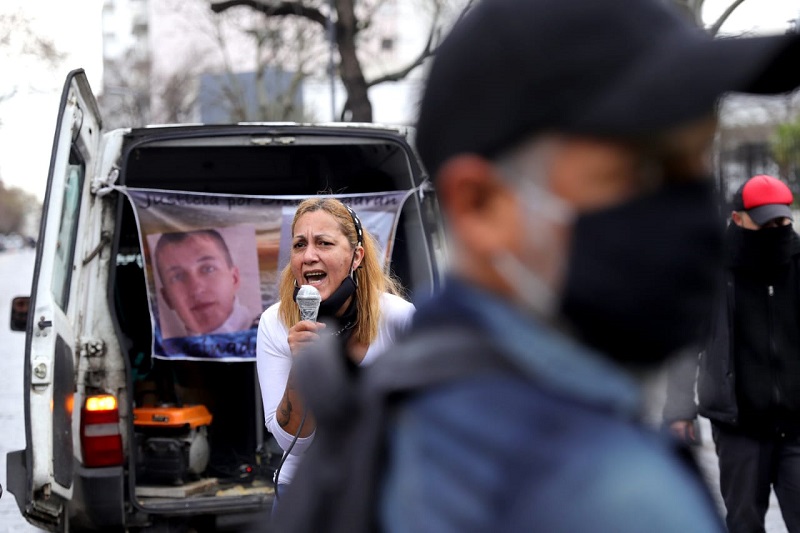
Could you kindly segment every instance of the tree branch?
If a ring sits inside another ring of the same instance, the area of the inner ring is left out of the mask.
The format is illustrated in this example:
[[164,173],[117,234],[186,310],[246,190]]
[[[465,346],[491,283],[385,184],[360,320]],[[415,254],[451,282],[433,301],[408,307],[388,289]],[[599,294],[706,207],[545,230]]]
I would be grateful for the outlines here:
[[463,18],[473,6],[475,0],[468,0],[459,14],[458,18],[456,20],[456,24],[462,20]]
[[434,40],[439,34],[439,29],[437,25],[438,16],[439,14],[437,9],[437,13],[433,20],[426,44],[416,58],[405,67],[394,72],[385,74],[367,82],[367,88],[386,82],[394,82],[402,80],[423,63],[425,59],[431,56],[435,53],[435,49],[433,45]]
[[746,0],[734,0],[725,10],[715,22],[711,26],[708,30],[712,36],[716,36],[722,26],[737,7],[742,4]]
[[220,13],[234,7],[245,6],[262,13],[268,17],[295,16],[299,16],[320,24],[323,28],[327,28],[330,19],[322,13],[319,9],[305,5],[301,2],[297,1],[289,1],[271,2],[259,0],[225,0],[220,2],[215,2],[210,4],[211,10],[215,13]]
[[356,29],[358,33],[368,29],[372,24],[376,13],[382,9],[386,3],[387,0],[376,0],[375,2],[365,7],[366,12],[364,16],[360,17]]

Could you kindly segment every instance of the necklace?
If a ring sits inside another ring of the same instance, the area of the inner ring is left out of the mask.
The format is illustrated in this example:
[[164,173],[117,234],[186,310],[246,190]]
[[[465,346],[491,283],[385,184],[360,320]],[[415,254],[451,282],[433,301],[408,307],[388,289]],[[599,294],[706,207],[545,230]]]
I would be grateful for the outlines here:
[[355,325],[355,321],[348,321],[345,325],[333,334],[335,336],[339,336],[347,330],[352,329]]

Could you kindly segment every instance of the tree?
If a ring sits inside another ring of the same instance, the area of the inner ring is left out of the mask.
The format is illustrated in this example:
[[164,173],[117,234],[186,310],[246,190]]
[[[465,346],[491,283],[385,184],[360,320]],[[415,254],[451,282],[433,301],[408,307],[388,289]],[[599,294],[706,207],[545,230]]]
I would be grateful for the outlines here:
[[[0,12],[0,61],[7,75],[0,80],[0,104],[7,104],[13,101],[13,97],[21,93],[31,93],[45,90],[45,82],[40,80],[49,78],[48,74],[61,63],[65,55],[57,51],[53,41],[36,33],[31,20],[19,12],[6,12]],[[36,196],[16,187],[6,187],[0,178],[0,233],[28,233],[30,229],[31,219],[39,213],[41,206]],[[19,76],[19,72],[25,72],[26,76]],[[23,78],[29,82],[23,83]]]
[[33,84],[25,86],[18,81],[23,77],[10,74],[17,72],[21,72],[23,67],[28,74],[26,78],[31,79],[32,71],[49,71],[58,66],[64,57],[63,53],[58,52],[53,41],[36,33],[32,26],[31,20],[19,12],[0,12],[0,64],[3,64],[7,74],[0,83],[0,103],[7,101],[20,91],[33,91],[41,89]]
[[143,126],[151,122],[150,103],[150,63],[149,58],[141,58],[129,50],[120,60],[105,60],[104,65],[102,93],[97,98],[104,125],[108,129]]
[[36,196],[17,187],[13,187],[7,188],[0,179],[0,234],[21,233],[25,233],[29,222],[29,218],[34,213],[38,212],[40,205]]
[[[169,49],[171,54],[153,53],[147,49],[153,44],[135,43],[115,60],[105,60],[104,91],[99,100],[106,127],[140,126],[155,123],[268,121],[308,121],[313,119],[298,103],[301,85],[310,73],[323,63],[326,48],[309,41],[311,23],[305,20],[268,20],[255,10],[234,10],[218,15],[210,12],[208,0],[162,0],[151,5],[149,31],[157,35],[155,39],[159,47]],[[200,111],[212,109],[211,115],[203,116]],[[273,83],[276,75],[280,77],[280,85]]]
[[[229,10],[217,16],[207,9],[208,3],[203,3],[204,13],[212,19],[206,33],[215,44],[221,59],[212,71],[216,72],[212,86],[205,87],[206,93],[216,100],[216,106],[227,110],[229,121],[308,121],[313,119],[298,103],[303,82],[324,63],[324,46],[316,37],[316,33],[312,23],[305,19],[281,20],[267,17],[258,11],[248,10]],[[251,73],[242,71],[242,63],[250,65]],[[242,37],[247,44],[246,49],[241,47]]]
[[796,183],[797,179],[797,170],[800,169],[800,118],[796,118],[794,121],[782,123],[777,126],[770,140],[770,147],[772,156],[778,166],[781,178],[791,183]]
[[[404,79],[434,53],[442,30],[442,16],[449,4],[446,0],[428,0],[425,4],[431,8],[431,22],[425,43],[415,56],[405,64],[391,71],[382,73],[367,80],[362,56],[366,55],[365,49],[369,48],[369,31],[373,23],[374,15],[387,3],[382,0],[226,0],[211,3],[211,10],[218,15],[234,8],[244,7],[262,13],[267,20],[299,18],[310,22],[316,26],[318,38],[323,37],[333,43],[338,54],[335,70],[345,89],[346,99],[341,115],[342,119],[360,122],[371,122],[373,114],[368,89],[379,84]],[[462,10],[472,5],[472,0],[458,2]],[[372,33],[373,44],[377,36]]]

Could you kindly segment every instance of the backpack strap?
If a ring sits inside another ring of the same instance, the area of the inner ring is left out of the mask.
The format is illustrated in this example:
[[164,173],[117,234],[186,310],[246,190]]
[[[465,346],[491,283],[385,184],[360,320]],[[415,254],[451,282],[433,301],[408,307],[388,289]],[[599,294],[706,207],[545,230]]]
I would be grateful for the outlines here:
[[435,386],[456,380],[493,371],[515,371],[514,365],[486,337],[473,330],[450,326],[439,330],[427,329],[401,343],[384,355],[367,370],[367,388],[381,393],[385,395]]
[[454,326],[446,326],[440,329],[427,328],[408,336],[392,347],[370,366],[362,368],[356,366],[348,359],[338,338],[327,335],[295,361],[294,375],[306,404],[313,413],[319,425],[328,422],[332,425],[348,424],[360,395],[367,395],[374,399],[434,386],[458,379],[494,370],[514,371],[513,364],[483,336],[474,331]]
[[275,517],[275,530],[289,532],[326,531],[336,533],[355,533],[377,530],[377,507],[385,455],[386,424],[391,414],[392,400],[425,388],[435,387],[460,379],[495,371],[512,372],[514,367],[479,332],[449,325],[437,330],[429,328],[419,331],[392,347],[373,364],[359,372],[348,361],[336,339],[324,340],[297,359],[296,378],[306,403],[315,416],[317,424],[314,444],[305,455],[286,496],[282,498]]

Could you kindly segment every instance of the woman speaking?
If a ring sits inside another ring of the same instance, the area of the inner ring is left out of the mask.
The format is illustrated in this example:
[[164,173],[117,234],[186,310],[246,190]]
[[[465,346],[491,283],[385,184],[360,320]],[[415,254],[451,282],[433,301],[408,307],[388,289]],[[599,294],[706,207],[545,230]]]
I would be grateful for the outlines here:
[[[318,337],[323,328],[336,327],[334,334],[342,337],[348,357],[357,365],[368,365],[394,341],[396,334],[409,325],[414,309],[413,305],[399,296],[398,284],[386,271],[375,240],[362,227],[357,215],[340,201],[331,197],[309,198],[299,205],[292,222],[290,261],[281,274],[279,285],[279,301],[268,308],[260,318],[257,340],[257,365],[267,427],[285,453],[276,484],[278,498],[291,481],[301,457],[313,441],[316,424],[312,413],[305,412],[304,404],[294,387],[291,371],[294,357]],[[295,298],[301,285],[311,285],[319,291],[321,298],[318,320],[332,319],[328,324],[301,319]]]

